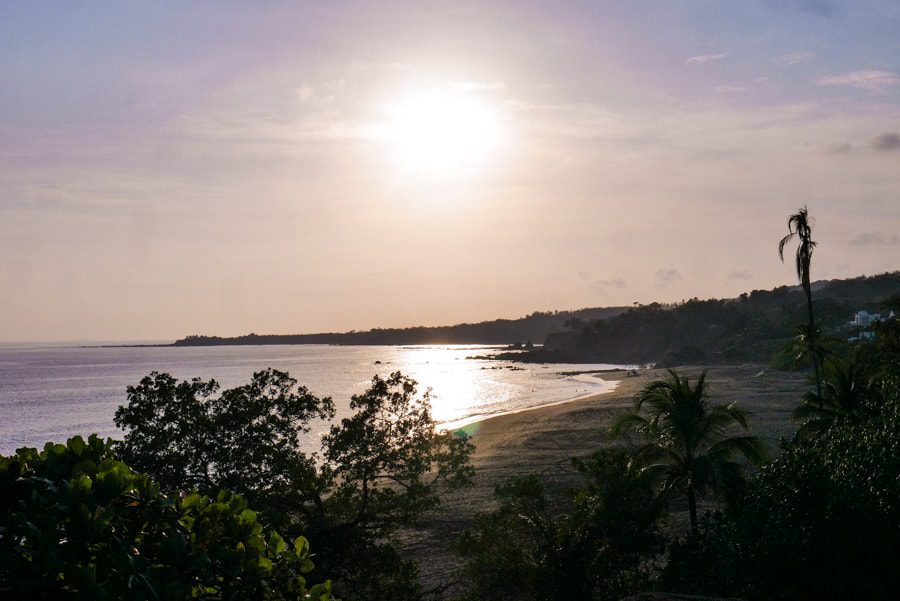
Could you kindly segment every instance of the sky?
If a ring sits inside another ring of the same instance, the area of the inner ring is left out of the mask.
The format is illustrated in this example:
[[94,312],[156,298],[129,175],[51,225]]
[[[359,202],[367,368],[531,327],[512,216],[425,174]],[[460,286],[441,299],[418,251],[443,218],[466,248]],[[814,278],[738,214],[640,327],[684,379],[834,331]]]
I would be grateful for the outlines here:
[[814,278],[835,278],[900,270],[900,7],[895,0],[594,1],[422,2],[137,1],[99,2],[0,2],[0,341],[81,340],[171,340],[189,334],[295,333],[455,323],[521,316],[534,311],[729,296],[796,282],[792,263],[780,263],[776,250],[790,214],[806,204],[815,222]]

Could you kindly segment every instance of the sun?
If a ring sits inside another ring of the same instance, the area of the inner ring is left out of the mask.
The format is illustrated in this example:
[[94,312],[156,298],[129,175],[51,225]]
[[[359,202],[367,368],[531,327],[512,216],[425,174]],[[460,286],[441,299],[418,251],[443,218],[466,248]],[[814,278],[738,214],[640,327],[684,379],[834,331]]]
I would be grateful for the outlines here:
[[453,173],[467,168],[480,166],[491,161],[501,142],[501,120],[498,111],[487,101],[470,92],[451,89],[432,89],[409,94],[391,103],[383,130],[383,136],[395,160],[406,171],[421,174]]

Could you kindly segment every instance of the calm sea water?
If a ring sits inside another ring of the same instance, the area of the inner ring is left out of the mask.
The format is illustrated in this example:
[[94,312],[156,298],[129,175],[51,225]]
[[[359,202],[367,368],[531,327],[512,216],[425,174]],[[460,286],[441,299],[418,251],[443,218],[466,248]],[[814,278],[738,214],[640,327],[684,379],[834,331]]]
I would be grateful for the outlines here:
[[[8,454],[22,446],[41,446],[48,441],[62,441],[74,435],[96,433],[114,438],[121,435],[112,422],[115,409],[126,402],[126,387],[153,371],[167,372],[178,378],[214,378],[225,388],[247,383],[253,372],[269,367],[287,371],[316,395],[333,397],[339,416],[348,414],[350,395],[364,391],[375,374],[384,376],[398,370],[417,379],[421,391],[431,387],[434,419],[445,424],[469,421],[481,416],[526,409],[612,389],[615,385],[587,375],[567,376],[560,372],[617,367],[608,365],[516,365],[506,362],[466,359],[484,353],[491,347],[463,346],[425,346],[395,347],[302,345],[292,346],[248,346],[179,348],[171,347],[119,348],[0,346],[0,454]],[[322,431],[312,431],[310,446]]]

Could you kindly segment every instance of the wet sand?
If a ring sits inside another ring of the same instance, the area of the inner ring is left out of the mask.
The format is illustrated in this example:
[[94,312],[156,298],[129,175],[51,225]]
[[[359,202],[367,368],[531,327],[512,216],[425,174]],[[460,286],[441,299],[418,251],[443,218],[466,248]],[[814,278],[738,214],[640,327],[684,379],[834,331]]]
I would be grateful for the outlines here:
[[[476,470],[475,483],[471,488],[445,493],[440,507],[426,515],[420,527],[403,533],[402,537],[410,555],[420,562],[424,584],[431,586],[436,585],[455,569],[460,560],[451,551],[452,542],[472,524],[472,513],[491,510],[496,505],[492,495],[495,485],[514,476],[536,474],[544,480],[550,498],[562,499],[565,489],[577,485],[579,477],[571,465],[571,457],[585,456],[602,447],[621,446],[623,442],[611,440],[607,432],[614,416],[632,407],[634,396],[647,383],[664,375],[666,370],[641,370],[637,376],[629,376],[624,370],[595,374],[603,379],[620,381],[614,391],[568,402],[490,418],[463,428],[471,437],[476,449],[472,459]],[[775,453],[780,437],[788,437],[796,430],[789,416],[806,389],[803,374],[778,372],[759,365],[710,367],[707,376],[712,401],[719,403],[735,402],[750,414],[749,425],[753,433],[769,441]],[[673,507],[672,526],[677,532],[686,520],[681,507]],[[696,378],[703,368],[678,368],[678,372]]]

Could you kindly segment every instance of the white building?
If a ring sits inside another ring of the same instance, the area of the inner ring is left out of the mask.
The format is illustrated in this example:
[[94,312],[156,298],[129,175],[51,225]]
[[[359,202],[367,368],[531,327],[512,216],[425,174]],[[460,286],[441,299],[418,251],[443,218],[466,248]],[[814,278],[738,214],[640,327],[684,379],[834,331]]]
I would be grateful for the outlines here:
[[861,327],[867,327],[876,322],[885,321],[883,320],[893,318],[893,310],[887,318],[883,317],[880,313],[869,313],[863,310],[856,313],[853,319],[850,323],[854,326]]

